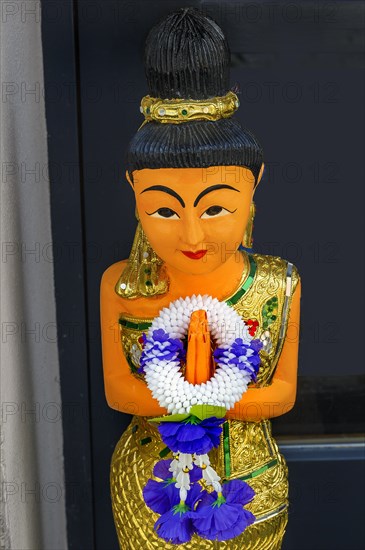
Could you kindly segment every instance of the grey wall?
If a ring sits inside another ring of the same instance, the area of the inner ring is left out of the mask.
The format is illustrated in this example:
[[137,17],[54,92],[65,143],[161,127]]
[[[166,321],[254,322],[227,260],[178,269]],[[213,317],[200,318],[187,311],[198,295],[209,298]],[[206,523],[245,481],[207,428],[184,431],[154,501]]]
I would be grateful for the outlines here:
[[1,237],[2,251],[1,274],[1,320],[2,336],[1,359],[1,395],[2,417],[1,452],[1,547],[16,550],[67,549],[66,534],[65,496],[59,375],[50,214],[46,122],[45,117],[40,3],[14,1],[2,4],[1,23],[1,78],[2,82],[1,123]]

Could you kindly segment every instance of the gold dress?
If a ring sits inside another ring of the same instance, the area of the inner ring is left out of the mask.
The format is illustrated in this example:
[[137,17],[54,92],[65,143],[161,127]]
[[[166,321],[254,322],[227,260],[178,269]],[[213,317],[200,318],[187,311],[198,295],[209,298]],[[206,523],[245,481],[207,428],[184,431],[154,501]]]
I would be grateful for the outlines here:
[[[163,443],[156,426],[143,417],[134,415],[130,424],[116,445],[112,458],[110,476],[113,513],[121,550],[158,549],[179,549],[280,550],[288,518],[288,473],[286,464],[271,433],[271,421],[249,422],[228,419],[224,422],[220,445],[209,453],[211,464],[221,478],[221,482],[234,479],[244,480],[253,488],[256,494],[253,500],[245,507],[255,515],[256,521],[236,538],[223,542],[206,540],[194,535],[189,543],[178,545],[167,543],[157,535],[153,528],[158,516],[143,502],[142,489],[152,476],[153,465],[162,458],[172,458],[172,454]],[[254,338],[261,338],[264,344],[260,352],[261,362],[256,385],[262,387],[270,384],[285,340],[292,297],[299,279],[298,271],[294,265],[279,257],[249,253],[250,271],[239,290],[225,301],[245,319],[259,322]],[[149,321],[123,316],[119,320],[123,350],[132,371],[136,373],[140,351],[140,337],[149,327]]]

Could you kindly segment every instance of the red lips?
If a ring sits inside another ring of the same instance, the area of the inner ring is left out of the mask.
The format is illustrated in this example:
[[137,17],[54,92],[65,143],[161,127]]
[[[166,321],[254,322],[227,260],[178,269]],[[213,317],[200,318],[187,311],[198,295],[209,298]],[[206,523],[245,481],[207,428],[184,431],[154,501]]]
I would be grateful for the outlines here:
[[201,258],[206,254],[207,250],[200,250],[196,252],[186,251],[182,251],[182,253],[186,256],[191,259],[195,259],[196,260]]

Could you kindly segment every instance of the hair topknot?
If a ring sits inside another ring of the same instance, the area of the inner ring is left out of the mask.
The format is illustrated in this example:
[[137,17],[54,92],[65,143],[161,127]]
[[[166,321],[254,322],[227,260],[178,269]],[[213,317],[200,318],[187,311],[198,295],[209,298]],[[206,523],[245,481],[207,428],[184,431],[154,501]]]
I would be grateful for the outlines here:
[[149,89],[149,93],[152,97],[199,99],[224,95],[228,92],[230,53],[227,42],[221,29],[213,20],[205,16],[195,8],[190,7],[181,9],[169,15],[152,28],[147,37],[145,51],[145,72]]
[[[150,96],[165,99],[193,99],[197,100],[226,95],[229,90],[229,76],[230,50],[224,35],[217,23],[194,7],[187,7],[171,13],[153,27],[147,36],[145,51],[145,70]],[[215,121],[201,120],[188,121],[177,124],[148,121],[136,132],[129,145],[126,160],[129,173],[145,168],[166,168],[203,167],[225,165],[246,166],[253,174],[256,181],[263,161],[263,151],[253,133],[242,127],[234,117],[219,119]]]

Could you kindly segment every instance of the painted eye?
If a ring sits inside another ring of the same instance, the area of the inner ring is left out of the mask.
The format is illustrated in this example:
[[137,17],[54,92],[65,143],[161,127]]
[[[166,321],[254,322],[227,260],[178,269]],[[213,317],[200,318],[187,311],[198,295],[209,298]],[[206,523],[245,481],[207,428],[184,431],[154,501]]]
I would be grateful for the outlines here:
[[235,212],[235,210],[232,212],[220,206],[216,205],[209,207],[203,214],[202,213],[201,219],[206,219],[214,217],[219,217],[227,215],[227,214]]
[[169,208],[165,207],[161,208],[160,208],[154,212],[149,214],[150,213],[146,212],[149,216],[158,218],[173,219],[179,219],[179,217],[176,213],[176,212]]

